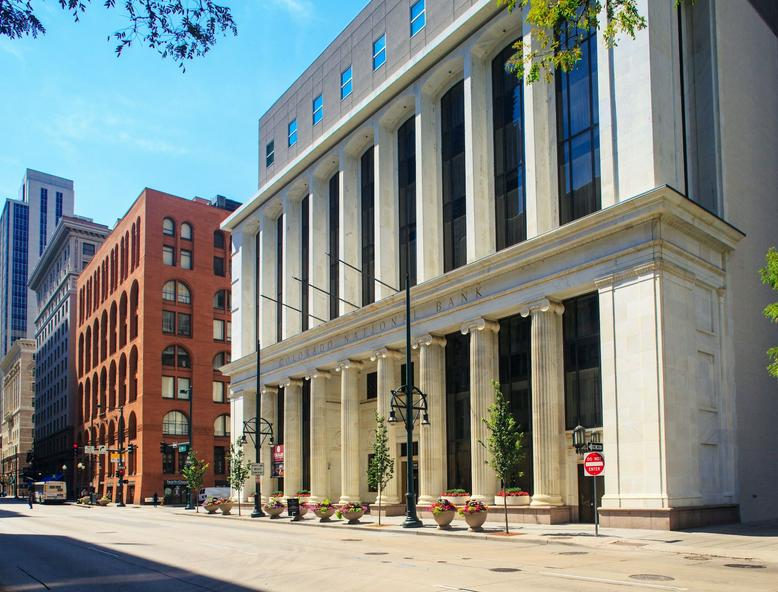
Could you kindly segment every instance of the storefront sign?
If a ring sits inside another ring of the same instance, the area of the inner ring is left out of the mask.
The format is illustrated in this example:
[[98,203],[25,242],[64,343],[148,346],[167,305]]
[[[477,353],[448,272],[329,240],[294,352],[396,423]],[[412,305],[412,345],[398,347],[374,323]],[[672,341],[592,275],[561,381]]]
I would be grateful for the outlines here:
[[276,478],[284,478],[284,444],[277,444],[272,447],[272,460],[271,477]]

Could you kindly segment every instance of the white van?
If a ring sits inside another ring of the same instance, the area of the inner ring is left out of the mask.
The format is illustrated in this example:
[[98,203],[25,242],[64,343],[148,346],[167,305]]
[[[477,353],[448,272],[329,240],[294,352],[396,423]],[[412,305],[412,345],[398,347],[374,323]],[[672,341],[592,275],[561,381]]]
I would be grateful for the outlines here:
[[229,498],[231,494],[231,489],[228,487],[207,487],[199,490],[198,500],[198,504],[202,504],[206,500],[215,497],[220,497]]

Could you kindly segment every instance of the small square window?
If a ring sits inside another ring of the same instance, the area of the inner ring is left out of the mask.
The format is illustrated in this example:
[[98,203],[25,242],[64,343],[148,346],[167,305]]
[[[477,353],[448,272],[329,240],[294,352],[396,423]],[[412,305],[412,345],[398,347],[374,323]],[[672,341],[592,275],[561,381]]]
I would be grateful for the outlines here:
[[180,265],[182,269],[192,270],[192,252],[187,250],[180,250]]
[[177,378],[178,388],[178,398],[184,400],[189,400],[189,393],[191,385],[191,380],[188,378],[182,377]]
[[294,118],[288,125],[288,146],[290,147],[297,143],[297,122]]
[[382,34],[378,39],[373,42],[373,69],[374,71],[381,67],[386,62],[386,34]]
[[212,385],[212,395],[213,401],[221,403],[225,401],[225,383],[218,381],[213,381]]
[[322,120],[323,116],[323,99],[320,93],[313,101],[313,126],[317,125]]
[[175,398],[175,378],[168,376],[162,376],[162,398],[171,399]]
[[266,146],[266,167],[270,167],[274,162],[274,141],[270,141]]
[[95,253],[95,245],[91,243],[83,243],[82,246],[82,254],[85,256],[93,256]]
[[175,248],[168,246],[163,246],[163,264],[170,266],[175,266]]
[[214,274],[218,276],[225,277],[225,261],[223,257],[213,257],[213,266]]
[[162,329],[163,333],[170,334],[175,333],[175,313],[170,311],[162,311]]
[[426,23],[426,17],[425,0],[419,0],[410,7],[410,34],[412,38],[415,35],[425,27]]
[[178,335],[182,336],[191,337],[192,333],[192,328],[191,315],[183,313],[178,313],[177,317],[178,325]]
[[341,73],[341,86],[340,95],[342,100],[351,95],[353,89],[352,85],[353,77],[352,70],[352,66],[351,65]]

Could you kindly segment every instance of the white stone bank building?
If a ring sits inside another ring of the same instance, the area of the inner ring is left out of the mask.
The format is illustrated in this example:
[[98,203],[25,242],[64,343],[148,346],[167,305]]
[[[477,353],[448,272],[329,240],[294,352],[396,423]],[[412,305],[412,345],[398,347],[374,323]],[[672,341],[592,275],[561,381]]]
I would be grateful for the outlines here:
[[509,14],[490,0],[372,0],[259,120],[259,190],[223,224],[233,234],[232,361],[224,370],[231,377],[232,437],[237,442],[256,407],[257,340],[261,342],[261,415],[275,426],[276,444],[283,444],[283,479],[271,478],[271,449],[264,445],[262,494],[310,489],[314,499],[375,501],[365,478],[377,411],[388,417],[392,389],[401,385],[405,343],[406,248],[410,249],[414,383],[428,396],[429,425],[416,425],[411,449],[399,424],[389,431],[397,469],[384,498],[390,504],[403,500],[407,462],[417,467],[419,504],[423,508],[448,488],[461,488],[491,503],[499,486],[480,441],[487,437],[482,419],[494,397],[491,381],[497,379],[527,437],[528,459],[513,483],[531,493],[531,504],[514,514],[514,520],[551,523],[593,520],[593,479],[583,477],[581,456],[572,448],[572,429],[580,424],[604,444],[606,469],[598,484],[604,525],[667,528],[778,516],[778,461],[773,446],[778,414],[778,381],[767,376],[765,352],[778,338],[760,310],[776,296],[760,284],[757,271],[769,246],[778,243],[778,47],[774,10],[759,0],[704,0],[677,9],[674,0],[638,0],[648,28],[610,50],[598,34],[587,35],[581,62],[573,72],[524,87],[503,67],[516,40],[538,45],[519,11]]

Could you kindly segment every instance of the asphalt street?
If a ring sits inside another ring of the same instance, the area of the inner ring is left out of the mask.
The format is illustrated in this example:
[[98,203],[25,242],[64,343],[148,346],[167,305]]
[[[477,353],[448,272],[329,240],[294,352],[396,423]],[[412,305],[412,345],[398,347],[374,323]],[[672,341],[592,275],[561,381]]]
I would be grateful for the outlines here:
[[33,592],[52,590],[67,592],[128,591],[160,592],[219,591],[317,592],[373,590],[490,592],[523,590],[546,591],[658,590],[673,591],[778,591],[778,565],[761,562],[743,562],[722,557],[653,551],[637,547],[588,548],[553,540],[545,544],[520,542],[521,535],[508,539],[460,540],[448,537],[407,535],[381,531],[355,530],[344,524],[328,529],[265,519],[251,521],[175,514],[168,508],[39,506],[30,511],[25,504],[0,500],[0,591],[5,592]]

